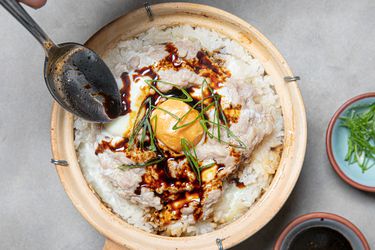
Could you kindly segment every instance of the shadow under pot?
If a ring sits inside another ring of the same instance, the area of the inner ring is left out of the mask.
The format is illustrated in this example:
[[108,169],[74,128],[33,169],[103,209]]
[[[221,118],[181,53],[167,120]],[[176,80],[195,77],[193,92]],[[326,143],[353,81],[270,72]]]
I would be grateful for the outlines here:
[[310,213],[297,218],[290,223],[283,231],[277,240],[273,250],[352,250],[370,250],[368,243],[364,236],[356,226],[344,218],[334,214],[326,213]]

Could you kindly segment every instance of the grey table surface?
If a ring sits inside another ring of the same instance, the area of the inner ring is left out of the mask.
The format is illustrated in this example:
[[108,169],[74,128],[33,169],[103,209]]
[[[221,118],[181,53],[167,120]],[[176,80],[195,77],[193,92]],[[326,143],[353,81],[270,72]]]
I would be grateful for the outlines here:
[[[226,0],[210,1],[193,1],[203,3],[223,9],[242,18],[257,28],[276,45],[295,73],[301,76],[300,87],[306,107],[308,122],[308,145],[303,169],[295,189],[281,211],[260,232],[232,249],[271,249],[278,235],[286,224],[296,216],[314,211],[332,212],[344,216],[356,224],[366,236],[371,246],[375,249],[375,205],[375,196],[354,189],[344,183],[332,170],[325,153],[325,132],[329,119],[337,108],[350,97],[375,89],[375,1],[369,0],[250,0]],[[0,9],[0,160],[0,249],[101,249],[105,239],[87,223],[74,207],[65,193],[53,167],[49,162],[51,155],[49,137],[50,114],[52,101],[42,76],[43,52],[35,40],[4,10]],[[102,26],[117,17],[142,5],[142,1],[118,0],[49,0],[46,6],[39,10],[27,9],[56,42],[72,41],[83,42]]]

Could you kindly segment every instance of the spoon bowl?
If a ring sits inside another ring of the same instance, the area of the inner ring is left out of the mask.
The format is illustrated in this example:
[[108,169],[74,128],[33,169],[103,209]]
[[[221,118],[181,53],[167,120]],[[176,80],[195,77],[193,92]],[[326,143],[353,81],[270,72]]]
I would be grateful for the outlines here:
[[119,91],[115,80],[110,70],[100,57],[93,51],[79,44],[73,43],[65,43],[57,46],[48,51],[50,55],[46,58],[44,69],[44,75],[47,86],[52,95],[61,106],[72,113],[84,119],[94,122],[108,122],[120,115],[122,106]]
[[51,94],[54,98],[63,108],[77,116],[92,122],[108,122],[117,117],[122,113],[122,106],[121,97],[115,80],[110,70],[101,58],[93,51],[77,43],[64,43],[57,46],[28,14],[16,0],[1,0],[0,4],[22,24],[38,41],[43,47],[46,53],[46,57],[44,67],[44,77],[48,88]]

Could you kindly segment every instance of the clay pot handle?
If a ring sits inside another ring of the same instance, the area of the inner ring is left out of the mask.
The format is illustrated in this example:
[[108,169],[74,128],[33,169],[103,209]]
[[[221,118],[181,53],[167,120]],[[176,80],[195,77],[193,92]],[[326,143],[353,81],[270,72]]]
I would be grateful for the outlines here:
[[124,246],[122,246],[108,239],[106,239],[103,247],[103,250],[130,250],[130,249]]

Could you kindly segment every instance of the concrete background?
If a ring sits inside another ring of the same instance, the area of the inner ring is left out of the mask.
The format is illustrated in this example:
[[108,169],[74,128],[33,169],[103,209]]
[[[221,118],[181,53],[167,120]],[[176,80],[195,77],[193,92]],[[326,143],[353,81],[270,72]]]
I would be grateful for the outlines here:
[[[375,90],[375,0],[332,0],[328,1],[294,0],[223,0],[219,1],[193,1],[211,5],[233,13],[256,27],[273,42],[287,60],[293,71],[302,77],[300,84],[307,110],[309,130],[307,153],[303,169],[296,187],[285,205],[272,221],[254,236],[237,246],[233,249],[271,249],[278,235],[286,224],[296,216],[313,211],[324,211],[340,214],[355,223],[366,236],[371,246],[375,248],[374,218],[375,210],[373,195],[353,189],[338,178],[331,168],[326,156],[324,143],[326,126],[332,114],[347,99],[358,94]],[[0,249],[101,249],[105,239],[84,220],[73,206],[65,193],[53,167],[49,162],[51,155],[49,137],[49,122],[52,101],[42,77],[43,51],[34,39],[10,15],[0,8],[0,170]],[[117,17],[142,5],[144,1],[110,0],[63,0],[49,0],[45,7],[36,11],[28,8],[30,13],[56,42],[72,41],[83,42],[102,26]]]

